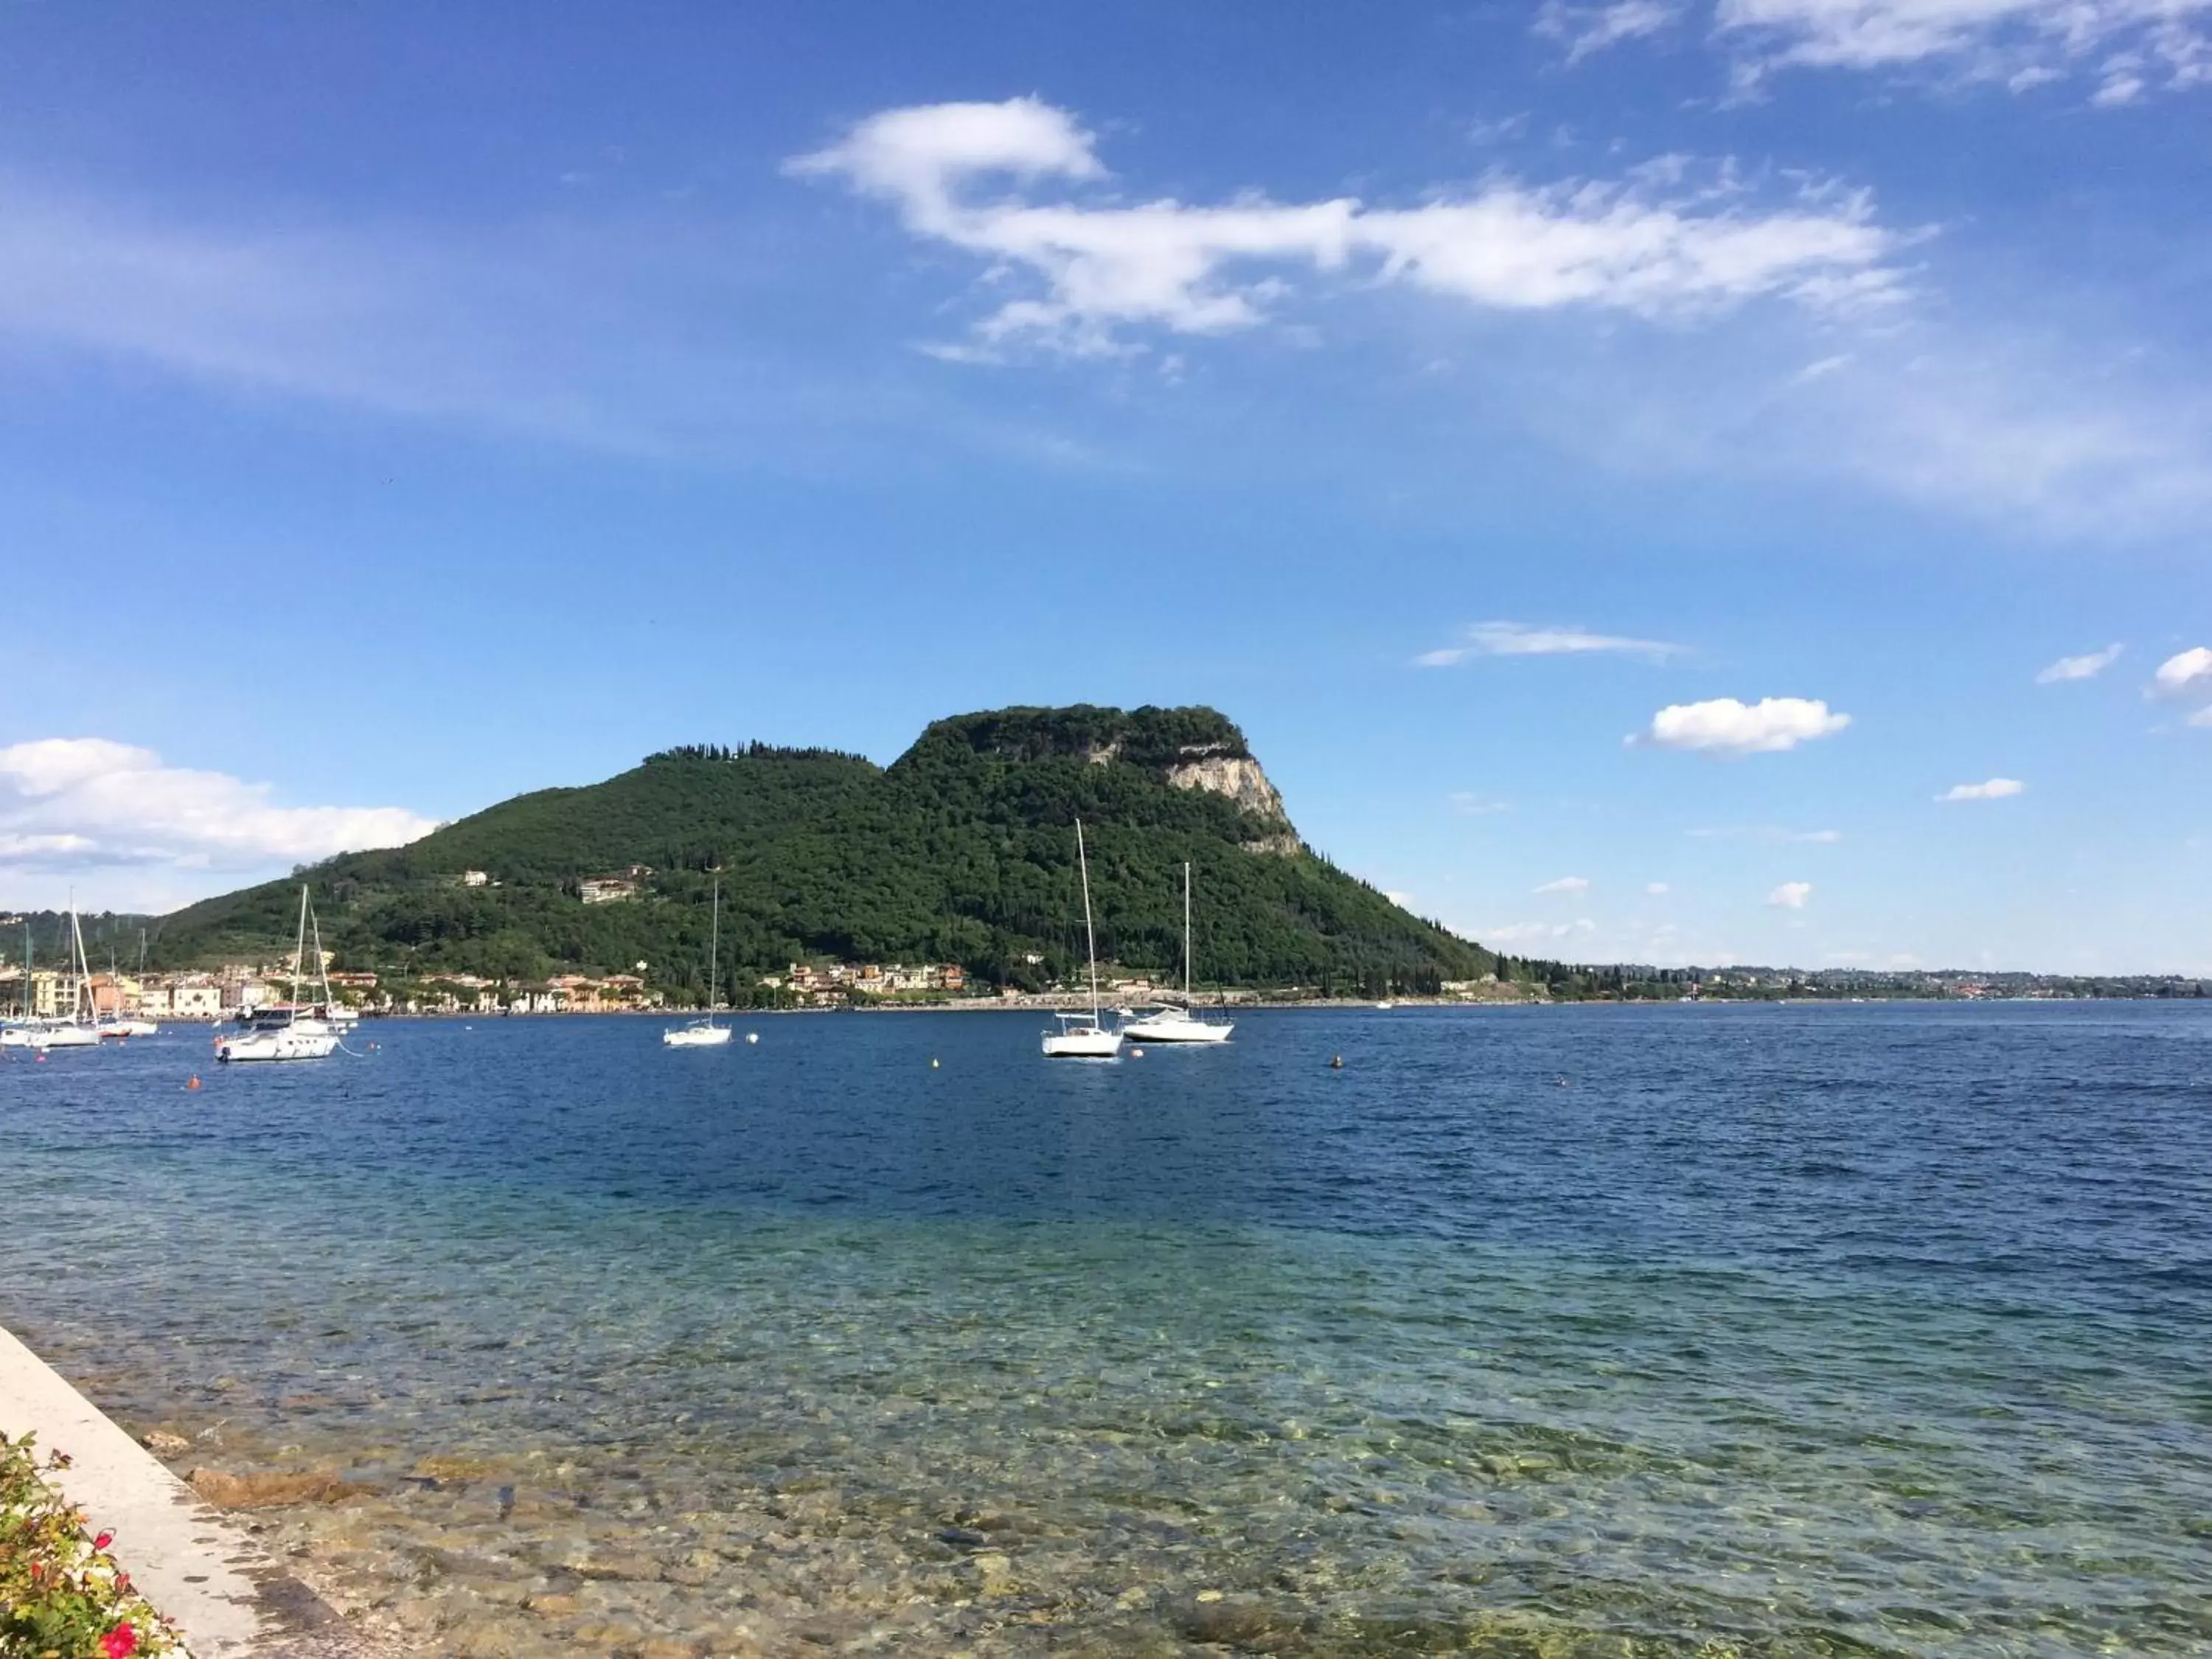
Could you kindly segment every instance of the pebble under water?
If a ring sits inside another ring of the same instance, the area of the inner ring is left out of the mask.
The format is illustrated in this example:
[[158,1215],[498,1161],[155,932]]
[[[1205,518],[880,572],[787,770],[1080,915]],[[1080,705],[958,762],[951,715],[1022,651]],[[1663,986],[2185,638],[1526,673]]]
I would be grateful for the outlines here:
[[328,1063],[222,1071],[191,1029],[105,1052],[0,1060],[0,1317],[127,1426],[185,1437],[174,1468],[331,1474],[321,1498],[257,1510],[272,1546],[367,1630],[420,1653],[1164,1655],[1194,1651],[1552,1656],[2212,1654],[2212,1008],[2133,1004],[1310,1010],[1245,1013],[1231,1046],[1087,1065],[1042,1060],[1034,1016],[958,1013],[741,1018],[759,1044],[671,1052],[647,1019],[371,1024]]

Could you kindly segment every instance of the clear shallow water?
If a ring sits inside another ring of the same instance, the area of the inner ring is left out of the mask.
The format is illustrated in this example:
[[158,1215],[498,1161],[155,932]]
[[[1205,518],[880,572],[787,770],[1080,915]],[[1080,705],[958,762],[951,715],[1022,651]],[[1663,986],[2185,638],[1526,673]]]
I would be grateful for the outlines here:
[[1034,1018],[979,1014],[761,1018],[759,1046],[670,1054],[647,1021],[539,1021],[372,1026],[331,1065],[219,1073],[200,1034],[0,1069],[0,1316],[131,1424],[171,1423],[198,1441],[179,1467],[338,1469],[364,1489],[347,1503],[268,1512],[277,1541],[364,1621],[440,1653],[613,1651],[660,1639],[721,1651],[1171,1653],[1210,1638],[1275,1651],[1548,1655],[2212,1652],[2212,1013],[2190,1006],[1310,1011],[1250,1016],[1228,1049],[1055,1067],[1036,1056]]

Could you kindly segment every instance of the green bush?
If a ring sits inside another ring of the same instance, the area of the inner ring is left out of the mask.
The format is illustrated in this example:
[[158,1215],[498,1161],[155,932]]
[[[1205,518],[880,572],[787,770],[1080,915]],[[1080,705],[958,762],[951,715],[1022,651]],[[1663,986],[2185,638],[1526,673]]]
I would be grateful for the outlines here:
[[[126,1659],[179,1650],[179,1633],[131,1587],[129,1577],[107,1552],[111,1534],[89,1534],[84,1513],[66,1504],[44,1480],[30,1435],[13,1441],[0,1432],[0,1659]],[[69,1458],[57,1451],[45,1460],[48,1473],[68,1468]]]

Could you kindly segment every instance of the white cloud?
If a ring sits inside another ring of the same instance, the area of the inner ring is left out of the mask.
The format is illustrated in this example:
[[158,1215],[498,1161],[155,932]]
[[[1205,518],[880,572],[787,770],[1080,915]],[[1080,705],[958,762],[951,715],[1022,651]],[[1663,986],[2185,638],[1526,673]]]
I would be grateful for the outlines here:
[[2212,705],[2191,714],[2185,723],[2192,727],[2212,727]]
[[1648,894],[1653,896],[1662,896],[1668,894],[1670,890],[1669,884],[1663,882],[1653,882],[1647,884],[1645,890]]
[[2212,80],[2212,52],[2201,25],[2212,0],[1717,0],[1716,32],[1739,54],[1739,75],[1747,85],[1778,67],[1878,70],[1925,65],[1970,81],[2002,82],[2018,93],[2085,71],[2100,82],[2091,101],[2107,107],[2131,102],[2153,86],[2181,90]]
[[2038,684],[2081,681],[2094,678],[2119,658],[2124,649],[2123,644],[2115,642],[2102,650],[2081,655],[2062,658],[2040,672],[2036,678]]
[[1980,783],[1964,783],[1954,786],[1934,799],[1940,802],[1957,802],[1993,800],[2017,796],[2024,793],[2026,786],[2021,781],[2001,777],[1995,777]]
[[1801,881],[1782,883],[1769,893],[1766,902],[1771,907],[1791,909],[1804,909],[1814,890],[1811,883]]
[[1825,701],[1771,696],[1749,705],[1730,697],[1681,705],[1671,705],[1656,713],[1647,731],[1627,738],[1628,743],[1668,749],[1732,755],[1784,751],[1805,742],[1840,732],[1850,724],[1850,715],[1830,711]]
[[1453,792],[1449,799],[1456,811],[1468,816],[1486,816],[1508,811],[1513,809],[1513,802],[1507,799],[1487,795],[1474,791],[1461,790]]
[[319,860],[341,851],[404,844],[436,828],[434,821],[398,807],[283,806],[272,804],[270,785],[247,782],[226,774],[164,766],[154,751],[102,738],[41,738],[0,749],[0,870],[14,878],[137,868],[132,884],[143,890],[149,874],[191,872],[203,887],[209,872],[252,872]]
[[1588,878],[1578,876],[1566,876],[1541,884],[1532,890],[1538,894],[1578,895],[1586,892],[1591,884]]
[[1465,644],[1428,652],[1415,659],[1418,666],[1448,667],[1476,657],[1570,655],[1597,653],[1635,655],[1659,662],[1684,653],[1687,647],[1664,641],[1597,634],[1576,627],[1536,627],[1513,622],[1493,621],[1471,624],[1464,630]]
[[1510,944],[1537,940],[1557,940],[1595,932],[1595,923],[1586,917],[1564,922],[1530,922],[1499,925],[1476,930],[1474,937],[1484,943]]
[[2191,700],[2200,696],[2212,696],[2212,648],[2196,647],[2179,653],[2163,662],[2154,674],[2153,694],[2160,698]]
[[1383,896],[1389,902],[1403,909],[1410,910],[1413,902],[1413,896],[1409,892],[1396,890],[1385,890]]
[[1686,833],[1693,837],[1703,839],[1750,839],[1775,842],[1815,844],[1835,844],[1843,841],[1842,832],[1834,830],[1793,830],[1773,825],[1740,826],[1691,828]]
[[1559,42],[1567,47],[1567,62],[1571,64],[1593,53],[1627,40],[1658,33],[1676,21],[1684,8],[1677,0],[1612,0],[1611,3],[1588,5],[1566,4],[1564,0],[1546,0],[1534,27],[1537,34]]
[[976,326],[986,343],[1030,343],[1079,356],[1112,356],[1135,349],[1122,331],[1140,325],[1203,336],[1254,327],[1287,292],[1289,274],[1350,275],[1373,284],[1401,284],[1487,308],[1526,311],[1589,306],[1649,316],[1714,311],[1768,296],[1829,308],[1889,293],[1896,284],[1887,262],[1899,239],[1874,222],[1870,200],[1861,193],[1802,200],[1764,214],[1658,195],[1641,180],[1530,187],[1499,177],[1405,208],[1370,207],[1351,198],[1283,204],[1255,195],[1218,204],[1088,199],[1066,191],[1035,201],[1022,192],[1048,180],[1066,187],[1104,179],[1092,137],[1068,112],[1026,97],[997,104],[955,103],[890,109],[862,120],[834,145],[786,164],[796,175],[840,178],[863,194],[893,204],[910,233],[966,250],[988,262],[993,279],[1026,270],[1037,289],[1001,303]]

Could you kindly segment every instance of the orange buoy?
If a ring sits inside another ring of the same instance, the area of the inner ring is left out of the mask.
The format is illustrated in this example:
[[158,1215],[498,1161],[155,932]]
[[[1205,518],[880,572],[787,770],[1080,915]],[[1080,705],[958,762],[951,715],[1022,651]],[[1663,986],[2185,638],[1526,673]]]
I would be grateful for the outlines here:
[[189,1077],[185,1086],[188,1091],[196,1091],[202,1088],[202,1081],[197,1074],[193,1074]]

